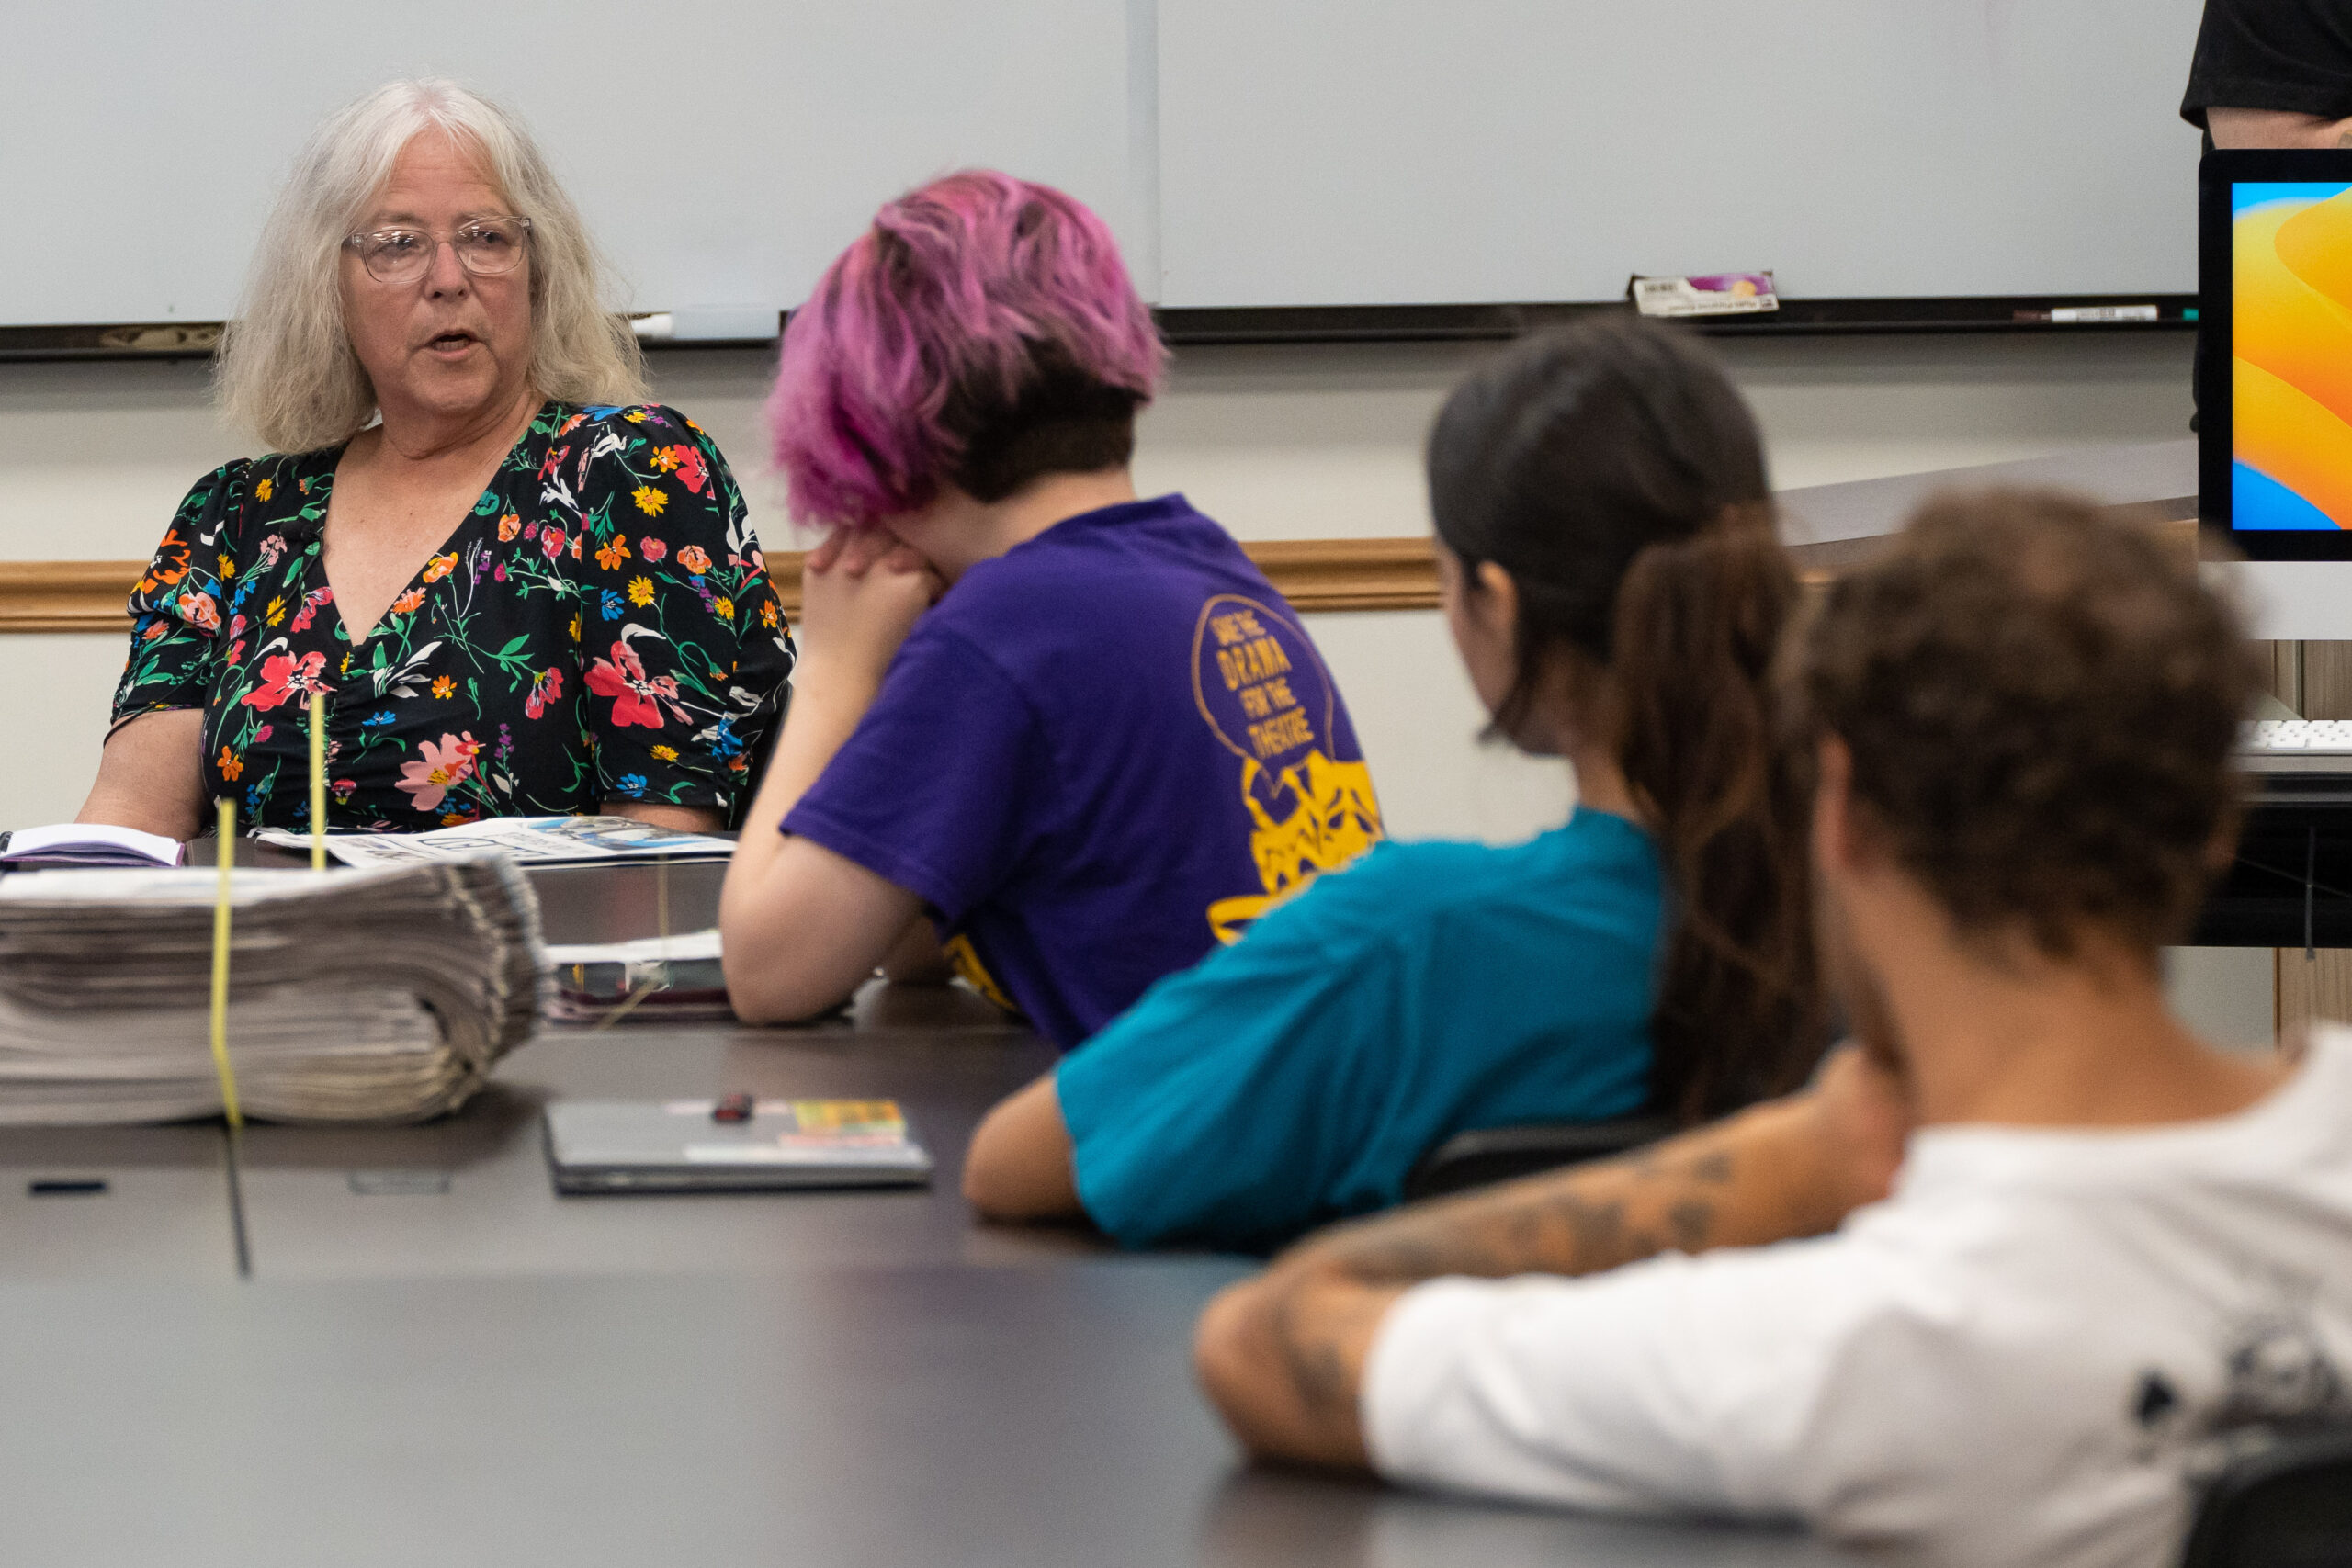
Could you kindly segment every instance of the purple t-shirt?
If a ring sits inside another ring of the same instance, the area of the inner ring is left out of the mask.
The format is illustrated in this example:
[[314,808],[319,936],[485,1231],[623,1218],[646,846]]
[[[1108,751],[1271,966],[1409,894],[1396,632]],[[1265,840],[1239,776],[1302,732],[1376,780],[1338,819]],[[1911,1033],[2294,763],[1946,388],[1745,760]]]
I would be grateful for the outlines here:
[[966,976],[1066,1050],[1089,1037],[1161,976],[1192,964],[1321,871],[1346,863],[1381,836],[1377,804],[1343,702],[1295,615],[1223,529],[1174,495],[1084,513],[971,570],[916,624],[859,727],[782,824],[920,896]]

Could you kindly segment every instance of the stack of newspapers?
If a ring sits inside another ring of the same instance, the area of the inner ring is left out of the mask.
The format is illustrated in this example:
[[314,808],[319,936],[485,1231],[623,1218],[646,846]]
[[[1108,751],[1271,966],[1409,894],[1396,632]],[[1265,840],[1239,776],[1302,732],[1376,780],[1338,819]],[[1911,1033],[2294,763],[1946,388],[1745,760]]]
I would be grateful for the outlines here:
[[[487,855],[381,870],[333,872],[240,870],[232,874],[227,1047],[243,1114],[259,1119],[306,1122],[410,1122],[454,1110],[482,1084],[495,1061],[531,1034],[540,1004],[542,958],[537,902],[521,874],[501,856]],[[151,1122],[220,1114],[224,1102],[209,1040],[218,874],[212,870],[48,870],[0,876],[0,1124]]]

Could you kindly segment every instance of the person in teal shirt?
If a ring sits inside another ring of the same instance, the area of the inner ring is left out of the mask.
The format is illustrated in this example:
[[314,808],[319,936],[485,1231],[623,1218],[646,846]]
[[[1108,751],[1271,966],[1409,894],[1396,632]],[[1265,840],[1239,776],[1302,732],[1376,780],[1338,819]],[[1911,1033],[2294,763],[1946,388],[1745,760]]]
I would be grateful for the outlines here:
[[1084,1212],[1110,1235],[1137,1245],[1199,1237],[1250,1247],[1282,1241],[1317,1220],[1395,1205],[1409,1168],[1435,1142],[1462,1127],[1607,1118],[1637,1112],[1647,1100],[1650,973],[1664,907],[1662,868],[1648,835],[1623,817],[1587,808],[1565,826],[1508,849],[1452,842],[1386,843],[1261,920],[1245,941],[1165,981],[1062,1065],[1055,1077]]
[[1477,1127],[1608,1119],[1647,1110],[1691,1123],[1796,1086],[1822,1045],[1805,900],[1804,790],[1775,755],[1770,666],[1798,590],[1772,525],[1759,438],[1738,393],[1694,341],[1634,318],[1604,318],[1521,344],[1455,389],[1431,433],[1428,459],[1442,605],[1494,736],[1572,764],[1578,801],[1567,824],[1517,846],[1392,842],[1317,880],[1192,969],[1163,978],[1048,1074],[991,1111],[967,1154],[964,1190],[984,1218],[1018,1221],[1083,1215],[1128,1247],[1192,1244],[1264,1251],[1321,1223],[1396,1204],[1413,1165],[1444,1137]]

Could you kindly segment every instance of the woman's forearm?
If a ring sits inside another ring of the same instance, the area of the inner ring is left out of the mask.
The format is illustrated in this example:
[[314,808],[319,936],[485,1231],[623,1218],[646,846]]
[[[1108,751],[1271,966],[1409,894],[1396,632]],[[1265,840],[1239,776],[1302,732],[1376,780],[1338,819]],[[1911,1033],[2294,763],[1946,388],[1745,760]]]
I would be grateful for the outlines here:
[[872,706],[900,645],[940,588],[937,577],[885,533],[836,531],[804,560],[802,626],[806,651],[795,672],[792,695],[767,774],[747,817],[721,892],[720,925],[730,1001],[746,1021],[784,1021],[812,1015],[843,998],[890,951],[921,910],[916,895],[813,840],[786,839],[780,825],[827,769]]
[[203,709],[157,710],[130,719],[114,731],[103,748],[97,776],[74,821],[130,828],[181,840],[195,839],[207,824],[201,756]]
[[876,682],[850,673],[814,669],[805,660],[795,677],[793,695],[762,786],[743,821],[739,846],[729,870],[722,903],[746,896],[762,884],[777,861],[783,846],[781,822],[814,784],[854,730],[875,697]]
[[870,706],[876,683],[804,666],[765,779],[745,822],[722,887],[719,921],[730,1000],[745,1021],[777,1022],[812,1016],[842,1001],[891,949],[920,912],[915,897],[859,865],[808,841],[788,840],[780,830],[782,821],[816,782]]

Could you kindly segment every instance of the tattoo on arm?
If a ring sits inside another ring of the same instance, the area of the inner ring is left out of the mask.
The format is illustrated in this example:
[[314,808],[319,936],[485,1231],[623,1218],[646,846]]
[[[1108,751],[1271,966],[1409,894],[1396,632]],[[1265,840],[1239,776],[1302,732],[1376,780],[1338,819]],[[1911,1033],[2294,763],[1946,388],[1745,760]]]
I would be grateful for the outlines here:
[[1773,1160],[1752,1158],[1753,1134],[1728,1123],[1688,1134],[1631,1156],[1411,1208],[1338,1229],[1306,1245],[1300,1258],[1364,1282],[1406,1283],[1446,1274],[1499,1277],[1526,1272],[1579,1274],[1600,1271],[1674,1248],[1691,1252],[1734,1241],[1755,1240],[1760,1213],[1779,1208],[1770,1196]]
[[1607,1269],[1667,1250],[1757,1244],[1815,1232],[1836,1223],[1848,1205],[1822,1202],[1821,1129],[1810,1106],[1775,1101],[1634,1155],[1412,1207],[1324,1232],[1287,1254],[1248,1290],[1256,1299],[1248,1369],[1227,1414],[1263,1396],[1273,1415],[1239,1417],[1238,1427],[1257,1450],[1342,1464],[1364,1461],[1356,1403],[1364,1361],[1385,1314],[1406,1288],[1447,1273],[1497,1278],[1532,1272],[1575,1275]]
[[1306,1414],[1316,1422],[1326,1421],[1350,1406],[1354,1389],[1330,1325],[1321,1323],[1295,1292],[1277,1299],[1272,1329],[1291,1383]]
[[1698,1251],[1704,1247],[1713,1225],[1713,1213],[1712,1205],[1698,1200],[1683,1200],[1676,1203],[1669,1212],[1668,1220],[1678,1249],[1687,1252]]
[[1366,1460],[1358,1402],[1364,1364],[1383,1317],[1403,1287],[1347,1280],[1295,1280],[1265,1294],[1260,1324],[1262,1375],[1253,1378],[1246,1402],[1256,1406],[1256,1418],[1244,1417],[1244,1439],[1257,1451],[1322,1463],[1362,1465]]

